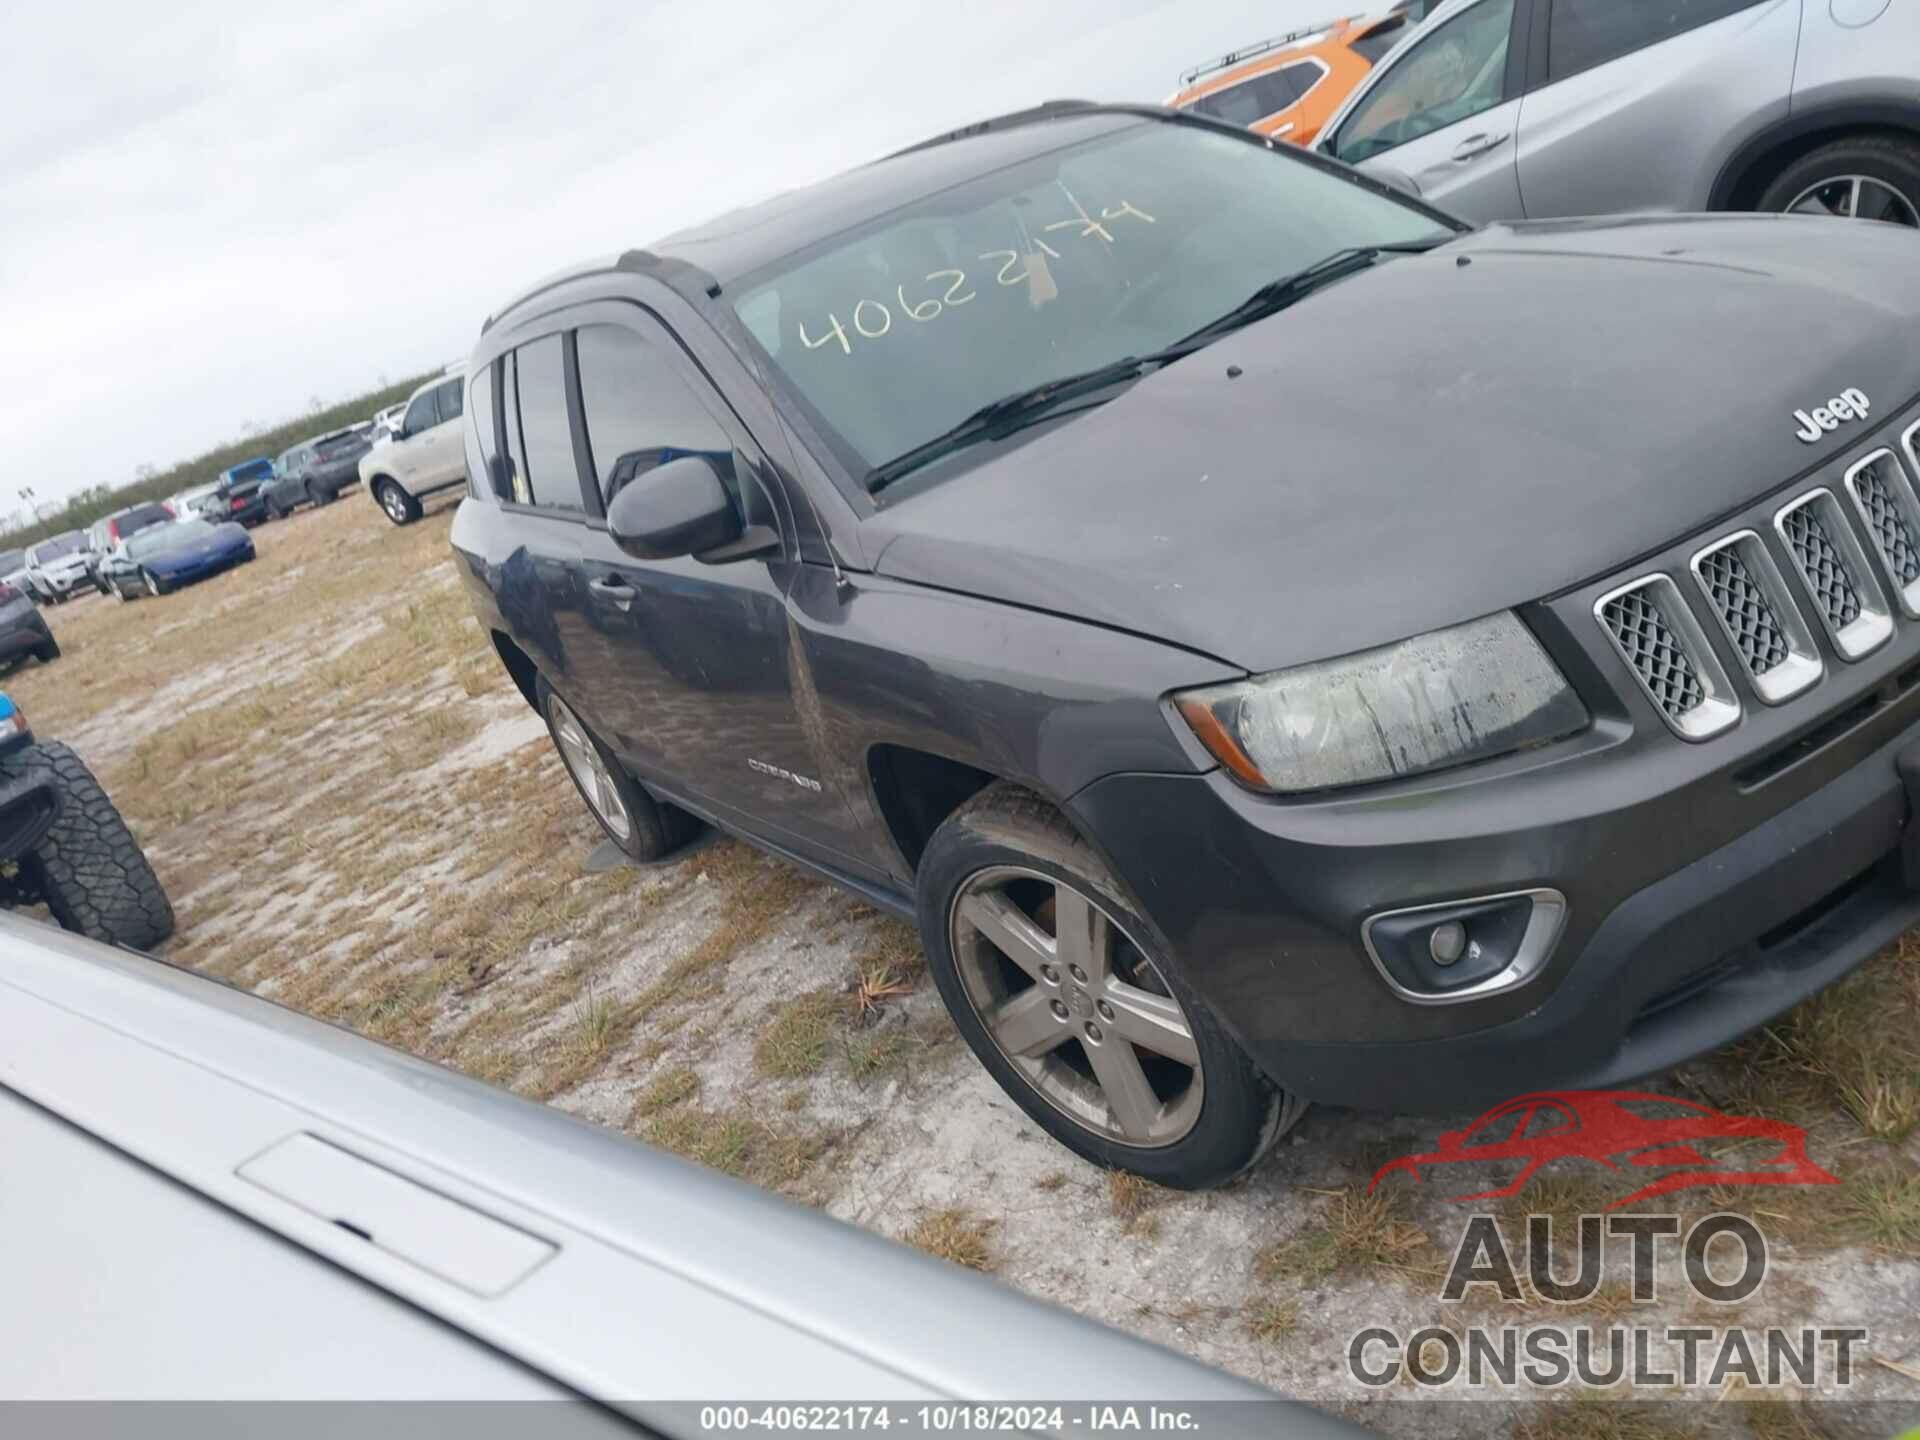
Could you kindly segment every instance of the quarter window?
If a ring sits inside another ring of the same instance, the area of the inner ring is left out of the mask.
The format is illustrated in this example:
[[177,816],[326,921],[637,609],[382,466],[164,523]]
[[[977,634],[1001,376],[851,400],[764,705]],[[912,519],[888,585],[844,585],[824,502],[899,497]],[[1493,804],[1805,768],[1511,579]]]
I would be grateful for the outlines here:
[[554,335],[522,345],[515,353],[519,428],[524,448],[524,469],[534,505],[549,509],[578,512],[584,508],[573,447],[565,385],[562,336]]
[[478,465],[470,464],[470,478],[478,493],[489,493],[499,498],[512,498],[509,470],[503,465],[496,428],[493,388],[494,367],[490,365],[470,376],[471,405],[467,407],[472,417],[471,431]]
[[[1332,147],[1338,158],[1354,164],[1493,108],[1506,98],[1506,72],[1515,0],[1484,0],[1419,41],[1398,63],[1391,67],[1344,124]],[[1636,6],[1641,0],[1624,0]]]
[[463,414],[464,379],[453,379],[435,388],[434,393],[438,418],[441,423],[460,418]]
[[723,475],[731,473],[731,440],[683,377],[675,358],[662,343],[620,326],[599,324],[582,327],[576,334],[577,360],[586,428],[603,502],[610,502],[620,488],[665,461],[696,453],[712,459]]
[[1754,6],[1762,0],[1553,0],[1548,32],[1548,81],[1556,81]]

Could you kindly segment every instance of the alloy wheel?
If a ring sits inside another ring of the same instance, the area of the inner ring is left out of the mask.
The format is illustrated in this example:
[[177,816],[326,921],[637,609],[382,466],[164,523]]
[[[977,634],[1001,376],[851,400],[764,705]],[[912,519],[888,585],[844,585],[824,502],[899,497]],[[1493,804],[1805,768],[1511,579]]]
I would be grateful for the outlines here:
[[405,523],[407,517],[405,504],[398,487],[390,483],[382,486],[381,499],[383,507],[391,519],[396,523]]
[[958,890],[950,914],[950,943],[960,978],[982,1026],[1009,1063],[1055,1108],[1090,1132],[1133,1146],[1152,1148],[1174,1144],[1194,1128],[1204,1097],[1204,1076],[1191,1022],[1142,947],[1103,907],[1068,883],[1022,867],[1000,866],[979,870]]
[[1832,177],[1807,188],[1786,207],[1787,213],[1872,220],[1901,225],[1910,228],[1920,228],[1920,211],[1912,200],[1895,187],[1880,179],[1857,174]]
[[161,593],[157,580],[151,572],[144,572],[144,581],[146,589],[150,595],[157,598]]
[[631,821],[612,774],[576,716],[557,694],[549,699],[554,732],[561,758],[596,816],[616,839],[624,843],[632,837]]

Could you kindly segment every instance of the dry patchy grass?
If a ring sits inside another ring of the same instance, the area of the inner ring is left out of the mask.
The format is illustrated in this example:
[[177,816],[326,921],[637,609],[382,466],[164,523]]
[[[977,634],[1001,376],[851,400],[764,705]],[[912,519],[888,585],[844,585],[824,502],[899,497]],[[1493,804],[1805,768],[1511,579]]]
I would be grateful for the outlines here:
[[1425,1232],[1407,1216],[1402,1192],[1382,1190],[1370,1196],[1350,1188],[1332,1192],[1316,1192],[1324,1201],[1303,1220],[1300,1230],[1293,1236],[1263,1248],[1254,1256],[1254,1276],[1261,1282],[1287,1281],[1303,1288],[1313,1288],[1342,1273],[1415,1275],[1434,1272],[1435,1264],[1431,1241]]
[[995,1221],[975,1216],[964,1208],[950,1206],[922,1216],[905,1238],[909,1244],[949,1262],[978,1271],[987,1272],[996,1268],[997,1263],[989,1244],[989,1237]]

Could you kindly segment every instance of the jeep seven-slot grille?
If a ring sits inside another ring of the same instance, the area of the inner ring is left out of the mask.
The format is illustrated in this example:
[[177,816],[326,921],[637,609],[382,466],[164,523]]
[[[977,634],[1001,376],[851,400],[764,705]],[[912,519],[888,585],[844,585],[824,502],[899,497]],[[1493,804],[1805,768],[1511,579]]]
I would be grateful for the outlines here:
[[1811,505],[1803,505],[1783,516],[1780,526],[1814,598],[1833,630],[1842,630],[1860,616],[1862,607],[1859,596],[1840,553]]
[[1693,664],[1651,596],[1639,589],[1615,597],[1601,608],[1601,617],[1657,705],[1672,719],[1679,720],[1704,702],[1707,695]]
[[1786,635],[1764,593],[1753,580],[1736,548],[1730,545],[1704,556],[1700,562],[1700,575],[1750,673],[1759,678],[1788,660],[1791,652]]
[[1895,482],[1884,472],[1894,464],[1891,456],[1884,453],[1858,470],[1853,482],[1860,506],[1878,547],[1898,585],[1903,588],[1920,578],[1920,539],[1916,539],[1896,501],[1891,485]]

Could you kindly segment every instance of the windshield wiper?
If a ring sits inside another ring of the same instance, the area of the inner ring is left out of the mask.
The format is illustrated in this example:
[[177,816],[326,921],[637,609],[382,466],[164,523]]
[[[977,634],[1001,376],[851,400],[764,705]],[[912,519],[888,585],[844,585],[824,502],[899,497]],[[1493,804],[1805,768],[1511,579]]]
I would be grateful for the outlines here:
[[869,493],[876,493],[910,472],[982,440],[1002,438],[1036,422],[1062,403],[1115,385],[1176,360],[1204,343],[1184,341],[1145,355],[1125,357],[1087,371],[1050,380],[999,398],[977,409],[948,430],[871,470],[864,481]]
[[946,431],[871,470],[864,481],[869,494],[876,493],[908,473],[982,440],[1003,438],[1037,421],[1062,403],[1104,389],[1170,363],[1253,321],[1274,313],[1337,279],[1371,266],[1386,253],[1422,253],[1456,237],[1450,236],[1430,241],[1354,247],[1339,250],[1304,269],[1266,284],[1234,309],[1172,345],[1143,355],[1129,356],[1081,373],[1050,380],[987,403]]
[[1177,343],[1195,348],[1278,312],[1332,283],[1376,264],[1383,254],[1423,254],[1457,237],[1450,235],[1440,239],[1401,243],[1348,247],[1335,251],[1311,265],[1263,285],[1233,309]]

